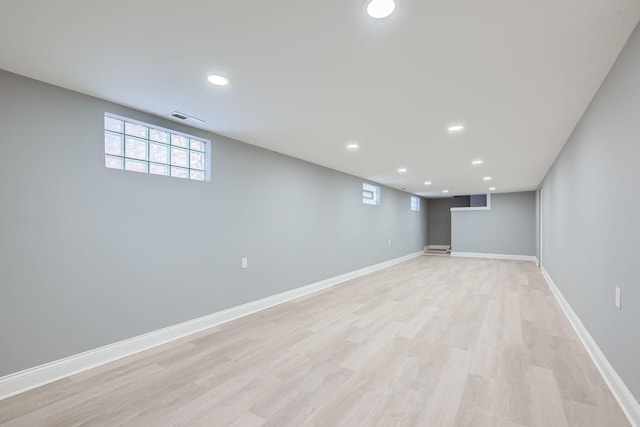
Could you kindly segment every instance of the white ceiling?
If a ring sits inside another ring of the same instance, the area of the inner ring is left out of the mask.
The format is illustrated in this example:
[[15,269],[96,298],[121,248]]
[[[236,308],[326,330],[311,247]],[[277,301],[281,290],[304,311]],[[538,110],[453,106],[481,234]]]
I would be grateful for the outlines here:
[[[205,120],[204,129],[408,191],[425,195],[440,195],[445,187],[452,194],[484,192],[489,186],[481,177],[490,175],[498,192],[532,190],[539,184],[605,76],[640,17],[640,0],[396,0],[396,12],[384,21],[367,17],[364,0],[275,0],[232,1],[192,0],[170,1],[3,0],[0,18],[0,68],[160,115],[177,110]],[[222,74],[232,79],[229,87],[214,87],[205,80],[210,73]],[[450,122],[465,122],[466,132],[449,136],[445,129]],[[356,140],[362,148],[354,154],[345,150],[346,143]],[[476,157],[485,160],[484,166],[470,166]],[[408,174],[397,174],[398,167],[408,167]],[[428,188],[423,183],[426,179],[434,183]]]

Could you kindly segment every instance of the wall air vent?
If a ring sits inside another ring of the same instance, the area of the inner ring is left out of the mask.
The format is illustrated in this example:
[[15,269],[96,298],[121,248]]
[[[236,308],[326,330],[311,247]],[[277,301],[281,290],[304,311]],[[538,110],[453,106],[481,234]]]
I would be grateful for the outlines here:
[[176,118],[180,120],[190,120],[199,123],[205,123],[205,121],[188,115],[177,111],[175,111],[170,114],[170,116]]

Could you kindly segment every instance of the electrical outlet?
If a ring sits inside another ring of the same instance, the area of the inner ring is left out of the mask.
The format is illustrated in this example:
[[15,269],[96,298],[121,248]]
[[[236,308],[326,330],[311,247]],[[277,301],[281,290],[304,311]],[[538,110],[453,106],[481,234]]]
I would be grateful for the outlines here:
[[248,259],[246,257],[241,259],[241,268],[244,269],[248,268]]
[[621,291],[619,287],[616,287],[615,290],[615,306],[619,309],[621,309]]

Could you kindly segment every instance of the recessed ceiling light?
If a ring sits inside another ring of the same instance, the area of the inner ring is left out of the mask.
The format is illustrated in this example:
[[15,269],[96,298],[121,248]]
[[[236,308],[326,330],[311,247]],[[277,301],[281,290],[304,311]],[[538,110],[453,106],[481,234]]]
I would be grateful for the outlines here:
[[347,149],[353,151],[359,149],[359,144],[355,143],[350,143],[346,145],[346,147]]
[[448,131],[451,133],[458,133],[464,130],[464,125],[460,124],[451,124],[450,126],[449,124]]
[[445,193],[449,193],[449,190],[444,190],[441,192]]
[[398,173],[405,173],[407,172],[407,168],[399,168],[398,171]]
[[228,85],[229,81],[228,79],[222,76],[218,75],[211,75],[209,76],[208,77],[208,81],[213,84],[219,86],[223,86]]
[[487,176],[483,177],[483,180],[486,181],[491,181],[492,179],[492,177],[490,176]]
[[496,187],[490,187],[489,190],[491,191],[495,191],[496,189]]
[[474,165],[479,165],[483,164],[483,160],[479,159],[475,160],[473,160],[472,163]]
[[430,185],[433,183],[430,181],[426,181],[425,180],[424,185]]
[[374,18],[378,19],[385,18],[393,13],[395,9],[395,0],[371,0],[367,6],[367,11],[368,15]]

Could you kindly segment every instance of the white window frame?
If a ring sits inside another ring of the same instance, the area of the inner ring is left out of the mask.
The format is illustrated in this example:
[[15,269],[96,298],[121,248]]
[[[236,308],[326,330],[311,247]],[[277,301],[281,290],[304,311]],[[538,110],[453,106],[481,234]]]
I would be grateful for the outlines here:
[[410,199],[410,207],[411,211],[419,212],[421,210],[421,206],[420,197],[416,196],[411,196]]
[[362,187],[363,203],[364,204],[378,206],[380,203],[380,187],[367,183],[363,183]]
[[[168,177],[184,179],[195,181],[210,181],[211,177],[211,144],[210,140],[153,124],[144,122],[128,117],[122,116],[108,112],[104,112],[104,118],[111,118],[117,120],[123,121],[123,127],[122,132],[107,130],[105,125],[103,125],[103,142],[108,134],[117,135],[122,138],[122,155],[117,155],[106,153],[106,145],[104,149],[105,166],[111,169],[143,173],[150,175],[168,176]],[[146,160],[133,158],[126,156],[126,138],[129,136],[146,142],[147,156]],[[150,150],[151,144],[155,144],[164,145],[169,150],[167,163],[161,162],[154,162],[150,160]],[[186,151],[187,161],[187,167],[172,165],[171,158],[171,151],[172,147]],[[147,134],[146,138],[139,137],[126,134],[124,127],[126,122],[147,128]],[[191,152],[204,154],[204,170],[190,167]],[[150,130],[152,129],[164,132],[169,133],[169,139],[167,143],[157,141],[150,139]],[[146,171],[134,171],[125,169],[127,160],[146,163]],[[187,147],[182,147],[172,144],[171,135],[187,138]],[[150,169],[151,165],[166,166],[168,171],[168,175],[150,173]],[[115,158],[122,159],[122,168],[107,166],[107,158]],[[204,151],[192,149],[190,140],[201,142],[204,144]],[[187,171],[187,176],[183,177],[172,175],[172,168]],[[203,179],[192,177],[203,171]]]

